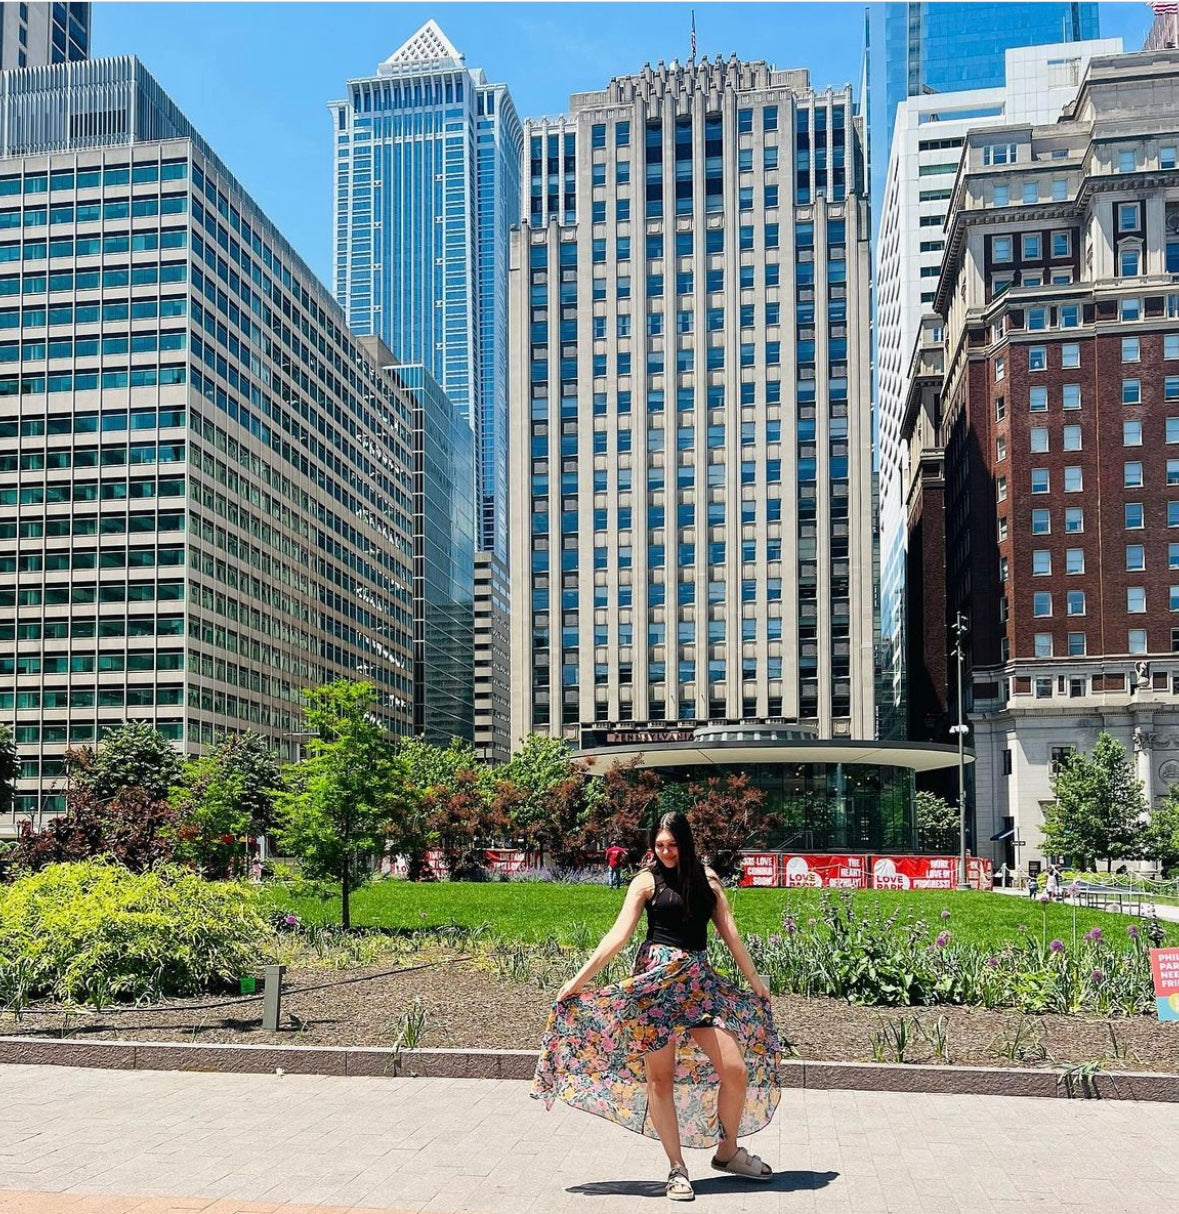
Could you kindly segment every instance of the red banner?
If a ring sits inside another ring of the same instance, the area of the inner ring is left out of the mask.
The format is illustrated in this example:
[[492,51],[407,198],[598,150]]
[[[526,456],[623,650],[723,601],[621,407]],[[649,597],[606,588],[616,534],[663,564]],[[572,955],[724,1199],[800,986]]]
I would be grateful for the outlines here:
[[517,873],[529,867],[529,856],[526,851],[518,849],[486,849],[487,866],[490,871],[500,873]]
[[952,856],[941,857],[915,856],[877,856],[873,858],[871,887],[877,889],[953,889],[957,883],[957,858]]
[[868,857],[862,855],[792,854],[782,856],[781,872],[783,885],[790,887],[802,886],[859,889],[867,886]]
[[741,886],[773,887],[778,885],[780,874],[778,853],[742,853],[742,875],[740,881]]

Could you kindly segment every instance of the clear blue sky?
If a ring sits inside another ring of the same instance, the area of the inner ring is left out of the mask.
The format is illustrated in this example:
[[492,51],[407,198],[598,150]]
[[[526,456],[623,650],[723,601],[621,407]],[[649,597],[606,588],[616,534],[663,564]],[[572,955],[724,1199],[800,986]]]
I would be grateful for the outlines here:
[[[332,134],[325,103],[343,95],[346,79],[366,75],[432,16],[471,65],[508,84],[522,118],[565,111],[569,93],[602,88],[611,76],[637,70],[647,61],[688,57],[690,18],[694,8],[699,55],[768,59],[778,67],[807,67],[816,87],[859,83],[866,6],[860,3],[165,3],[100,3],[92,9],[92,55],[136,54],[330,289]],[[1124,37],[1127,51],[1140,48],[1153,16],[1143,3],[1102,3],[1101,35]],[[881,36],[872,51],[878,64],[884,48]]]

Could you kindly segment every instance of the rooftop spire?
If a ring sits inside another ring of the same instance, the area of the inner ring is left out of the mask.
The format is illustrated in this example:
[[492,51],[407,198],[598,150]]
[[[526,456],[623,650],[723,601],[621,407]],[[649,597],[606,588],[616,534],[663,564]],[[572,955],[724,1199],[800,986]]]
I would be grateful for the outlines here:
[[413,65],[448,61],[459,63],[463,62],[463,56],[453,45],[434,20],[430,19],[379,66],[383,69],[391,69]]

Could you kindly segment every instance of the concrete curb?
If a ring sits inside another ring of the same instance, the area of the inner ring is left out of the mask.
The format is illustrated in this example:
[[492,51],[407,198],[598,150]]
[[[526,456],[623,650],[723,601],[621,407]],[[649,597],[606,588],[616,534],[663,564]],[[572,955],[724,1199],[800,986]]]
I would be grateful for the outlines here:
[[[42,1038],[0,1037],[0,1064],[62,1065],[106,1069],[194,1071],[237,1073],[287,1073],[358,1076],[531,1079],[536,1063],[536,1050],[395,1049],[373,1047],[335,1047],[46,1040]],[[781,1081],[784,1087],[826,1090],[855,1090],[1179,1102],[1179,1074],[1099,1071],[1093,1074],[1038,1069],[910,1065],[789,1060],[782,1064]]]

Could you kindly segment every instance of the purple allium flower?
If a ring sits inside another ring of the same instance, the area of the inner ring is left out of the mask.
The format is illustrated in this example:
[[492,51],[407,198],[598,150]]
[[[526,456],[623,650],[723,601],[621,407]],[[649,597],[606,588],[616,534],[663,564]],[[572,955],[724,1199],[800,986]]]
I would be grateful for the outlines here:
[[1132,940],[1137,940],[1139,937],[1139,928],[1135,925],[1129,925],[1127,929],[1128,936]]
[[298,926],[299,922],[298,916],[292,913],[287,913],[284,918],[284,925],[291,927]]
[[797,924],[793,916],[787,915],[784,919],[784,929],[787,934],[793,934],[798,931]]
[[946,947],[950,939],[950,933],[947,931],[943,931],[939,933],[934,942],[935,948],[942,949]]
[[780,946],[782,943],[782,938],[779,934],[770,935],[769,942],[770,946]]
[[1094,985],[1099,985],[1104,979],[1104,973],[1099,969],[1094,969],[1091,974],[1091,980]]
[[1085,940],[1092,943],[1100,943],[1103,938],[1103,931],[1098,927],[1094,927],[1083,936]]
[[1037,901],[1041,903],[1047,903],[1051,900],[1049,893],[1045,890],[1037,895]]
[[998,968],[999,962],[997,956],[989,956],[986,958],[985,965],[989,968]]
[[1060,954],[1065,948],[1063,941],[1054,938],[1049,944],[1049,949],[1054,953]]
[[951,912],[947,909],[943,909],[940,913],[940,918],[944,921],[948,920],[951,916]]

